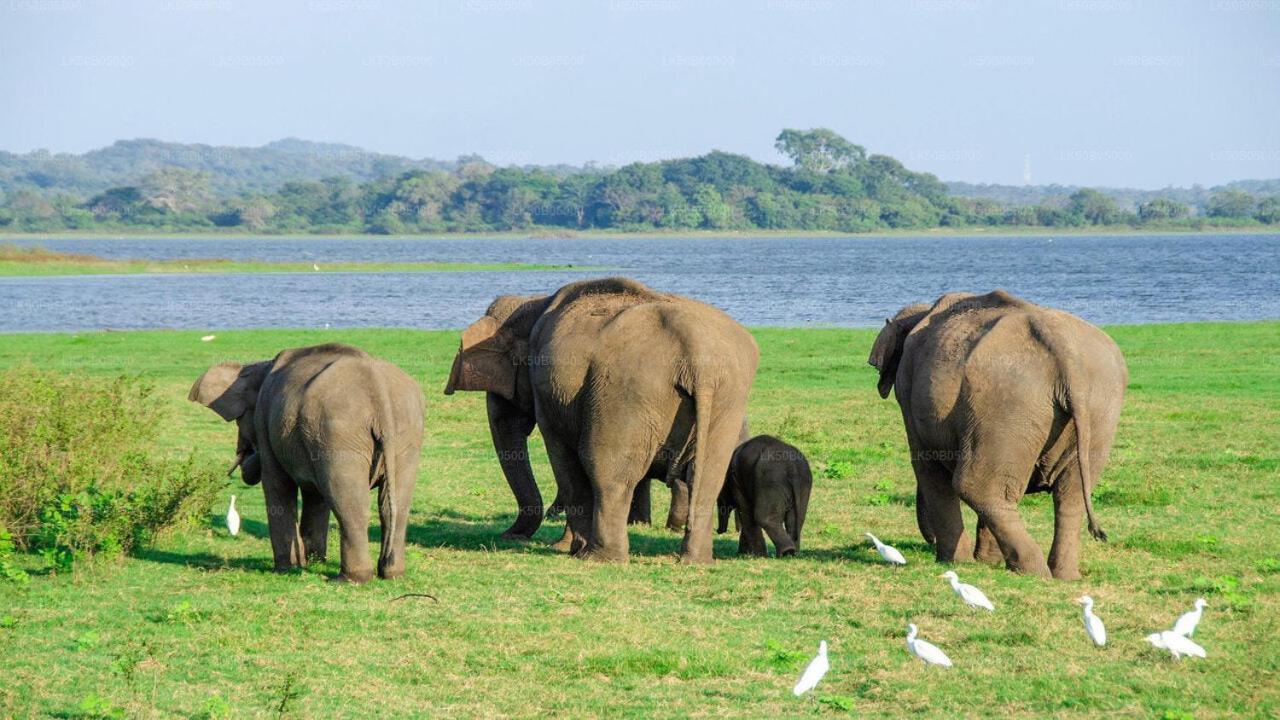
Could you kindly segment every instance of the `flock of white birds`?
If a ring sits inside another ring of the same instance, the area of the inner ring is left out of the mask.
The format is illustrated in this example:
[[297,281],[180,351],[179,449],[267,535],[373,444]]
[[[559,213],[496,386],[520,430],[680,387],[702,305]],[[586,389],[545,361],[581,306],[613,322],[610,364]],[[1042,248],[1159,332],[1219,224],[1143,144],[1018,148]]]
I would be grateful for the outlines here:
[[[1195,601],[1193,609],[1180,616],[1171,629],[1150,634],[1144,639],[1154,647],[1168,651],[1176,659],[1186,656],[1205,658],[1205,649],[1191,639],[1201,619],[1206,602],[1202,597]],[[907,625],[906,646],[908,651],[928,665],[953,667],[951,659],[937,646],[918,637],[918,627],[913,623]],[[830,668],[827,641],[820,642],[818,655],[809,663],[792,691],[798,697],[815,688]],[[957,572],[947,571],[940,576],[948,580],[952,589],[964,604],[971,608],[994,612],[995,606],[982,591],[973,585],[960,582]],[[1107,640],[1105,626],[1100,618],[1093,613],[1094,599],[1086,594],[1077,600],[1083,607],[1083,624],[1087,637],[1098,647],[1105,647]],[[906,560],[898,550],[884,543],[871,533],[865,533],[885,563],[905,566]]]
[[[1170,630],[1153,633],[1144,638],[1153,646],[1170,652],[1176,660],[1186,656],[1205,658],[1205,649],[1190,639],[1199,623],[1207,603],[1201,598],[1195,601],[1194,609],[1181,615]],[[922,660],[926,665],[953,666],[952,660],[939,648],[926,640],[916,638],[919,630],[915,624],[907,624],[906,646],[909,652]],[[829,670],[828,646],[825,640],[820,642],[818,653],[807,666],[793,689],[794,695],[800,696],[813,689]],[[960,581],[956,572],[948,570],[940,576],[948,580],[954,592],[967,607],[994,612],[995,606],[978,587]],[[1098,647],[1105,646],[1107,638],[1104,623],[1093,612],[1094,600],[1086,594],[1077,600],[1083,605],[1083,625],[1088,638]],[[884,543],[870,533],[865,533],[884,562],[894,565],[906,565],[906,560],[898,550]],[[227,529],[232,536],[238,535],[241,522],[233,494],[226,516]]]

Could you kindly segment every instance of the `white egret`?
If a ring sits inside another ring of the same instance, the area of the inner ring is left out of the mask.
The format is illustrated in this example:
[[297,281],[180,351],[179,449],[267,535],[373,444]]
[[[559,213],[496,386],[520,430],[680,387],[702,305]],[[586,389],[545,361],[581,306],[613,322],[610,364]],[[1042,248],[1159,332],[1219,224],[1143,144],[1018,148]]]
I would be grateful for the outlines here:
[[896,565],[905,565],[906,561],[903,555],[896,549],[888,545],[883,543],[871,533],[869,532],[864,535],[872,541],[878,553],[885,562]]
[[814,688],[829,670],[828,649],[826,640],[820,642],[818,653],[809,663],[793,689],[794,695],[798,697]]
[[240,515],[236,509],[235,504],[236,496],[232,495],[230,501],[230,505],[226,515],[226,522],[227,528],[231,536],[237,536],[240,529],[241,521]]
[[1187,638],[1170,631],[1165,631],[1148,635],[1145,640],[1157,648],[1168,650],[1175,659],[1179,659],[1184,655],[1205,658],[1206,654],[1204,648]]
[[953,590],[968,606],[976,608],[983,608],[989,611],[994,611],[994,606],[981,590],[972,585],[959,582],[957,574],[953,571],[947,571],[941,577],[948,578]]
[[1206,601],[1202,598],[1198,598],[1194,604],[1194,609],[1185,613],[1179,617],[1172,628],[1171,632],[1184,637],[1192,637],[1202,617],[1203,610],[1207,605]]
[[318,265],[319,264],[313,263],[313,271],[319,271],[320,269]]
[[215,339],[217,335],[210,335],[202,336],[201,339],[202,342],[209,342]]
[[1106,631],[1103,622],[1093,612],[1094,600],[1089,596],[1086,595],[1079,598],[1077,601],[1083,605],[1083,623],[1087,634],[1094,644],[1099,647],[1105,646],[1106,642]]
[[952,662],[941,649],[926,641],[916,639],[918,629],[916,625],[909,623],[906,644],[909,651],[926,663],[948,667],[952,667]]

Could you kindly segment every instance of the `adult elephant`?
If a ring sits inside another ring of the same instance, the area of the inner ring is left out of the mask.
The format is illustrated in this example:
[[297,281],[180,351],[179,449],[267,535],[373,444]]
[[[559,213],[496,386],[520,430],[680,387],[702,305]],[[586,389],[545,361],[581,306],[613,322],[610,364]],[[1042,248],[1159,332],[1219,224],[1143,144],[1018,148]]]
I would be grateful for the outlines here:
[[541,515],[541,504],[528,466],[527,437],[536,423],[544,439],[568,520],[565,535],[557,545],[589,559],[624,562],[628,559],[627,515],[635,489],[645,477],[662,477],[672,483],[690,465],[689,513],[681,556],[684,562],[710,562],[715,502],[745,417],[747,397],[758,363],[758,350],[751,334],[718,309],[684,297],[657,292],[631,279],[612,278],[571,283],[547,297],[500,296],[483,316],[465,330],[445,391],[487,391],[491,433],[503,467],[521,504],[521,519],[534,528],[532,510]]
[[[376,486],[382,533],[377,575],[390,579],[403,574],[407,523],[423,437],[424,399],[417,383],[395,366],[348,345],[328,344],[281,351],[274,359],[245,365],[228,361],[209,368],[193,385],[187,398],[210,408],[226,421],[237,421],[238,431],[236,462],[247,485],[261,482],[266,500],[269,533],[277,572],[326,556],[330,509],[337,516],[341,535],[341,579],[362,583],[373,576],[368,544],[370,492]],[[301,532],[296,514],[299,490],[302,498]]]
[[[980,296],[964,293],[946,294],[931,305],[908,305],[887,321],[876,340],[868,362],[879,371],[878,391],[885,398],[893,388],[903,416],[917,482],[917,516],[924,539],[933,543],[939,562],[971,559],[975,548],[964,533],[959,502],[963,499],[979,516],[977,557],[988,561],[1003,558],[1011,570],[1064,579],[1079,579],[1079,538],[1083,515],[1094,538],[1107,538],[1095,519],[1090,496],[1108,459],[1127,384],[1127,368],[1119,348],[1102,330],[1068,313],[1036,305],[999,290]],[[1026,492],[1053,492],[1055,515],[1054,538],[1048,562],[1021,522],[1015,506]]]
[[[512,525],[500,535],[507,539],[530,539],[539,528],[544,518],[555,518],[563,513],[568,496],[560,491],[544,513],[543,499],[533,473],[528,453],[528,438],[536,425],[532,397],[525,377],[521,377],[521,383],[509,397],[500,392],[486,392],[486,407],[491,437],[499,464],[517,503],[517,516]],[[530,308],[550,300],[550,295],[506,295],[495,298],[484,315],[500,325],[510,325],[513,332],[526,339],[538,317]],[[662,474],[652,472],[638,484],[633,496],[628,522],[632,524],[651,524],[650,479],[668,480],[663,469]],[[669,482],[672,495],[667,521],[667,528],[683,531],[687,521],[688,485],[678,478]],[[453,385],[458,363],[456,359],[446,395],[463,388]],[[527,366],[518,369],[521,375],[527,375]],[[519,317],[513,317],[519,311]]]

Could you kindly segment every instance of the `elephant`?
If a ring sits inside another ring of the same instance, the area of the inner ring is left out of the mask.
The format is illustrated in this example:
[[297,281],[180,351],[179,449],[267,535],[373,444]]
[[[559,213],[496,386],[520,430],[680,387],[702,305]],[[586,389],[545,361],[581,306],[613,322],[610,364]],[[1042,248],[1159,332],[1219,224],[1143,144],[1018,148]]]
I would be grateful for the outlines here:
[[[985,295],[952,292],[932,303],[908,305],[887,321],[874,343],[868,362],[879,371],[878,390],[883,399],[893,389],[902,414],[917,483],[917,518],[924,540],[933,544],[939,562],[963,561],[975,557],[975,547],[963,531],[961,499],[978,514],[976,559],[1005,563],[1010,570],[1061,579],[1078,579],[1082,514],[1087,517],[1090,534],[1102,541],[1107,537],[1095,518],[1091,496],[1109,456],[1129,376],[1124,359],[1115,342],[1100,329],[1069,313],[1036,305],[999,289]],[[1016,505],[1025,493],[1052,492],[1055,518],[1054,537],[1048,561],[1021,522]]]
[[761,530],[767,533],[779,558],[794,555],[798,551],[813,482],[810,466],[804,454],[793,446],[769,435],[759,435],[740,445],[733,454],[718,501],[719,515],[718,533],[727,532],[730,515],[736,510],[740,528],[739,555],[768,556]]
[[[397,367],[350,345],[328,344],[280,351],[273,359],[249,364],[225,361],[206,370],[193,385],[187,399],[203,404],[238,427],[237,454],[231,472],[239,465],[246,484],[262,483],[276,571],[303,565],[307,559],[326,559],[330,510],[337,516],[341,537],[341,573],[335,580],[365,582],[372,577],[368,537],[370,490],[378,488],[378,505],[382,534],[377,573],[386,580],[404,573],[407,521],[416,479],[423,436],[425,398],[417,383]],[[302,498],[301,528],[296,518],[299,490]]]
[[585,559],[628,562],[627,516],[635,490],[645,477],[662,477],[670,484],[690,465],[689,509],[681,552],[682,562],[711,563],[714,504],[745,416],[747,398],[760,356],[753,337],[721,310],[685,297],[658,292],[625,277],[574,282],[545,297],[499,296],[484,315],[465,329],[444,392],[481,391],[487,392],[491,433],[502,466],[522,508],[513,530],[537,527],[532,518],[541,518],[541,502],[528,465],[527,438],[535,424],[543,435],[567,518],[565,534],[555,546]]

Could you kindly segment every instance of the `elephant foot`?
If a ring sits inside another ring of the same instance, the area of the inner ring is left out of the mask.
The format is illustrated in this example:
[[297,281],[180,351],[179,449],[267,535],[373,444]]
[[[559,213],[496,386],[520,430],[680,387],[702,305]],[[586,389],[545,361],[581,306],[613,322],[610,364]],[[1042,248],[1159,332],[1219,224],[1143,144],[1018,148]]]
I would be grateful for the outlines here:
[[668,522],[665,526],[666,529],[674,532],[681,533],[685,532],[685,527],[682,525],[678,525],[672,522]]
[[679,559],[680,564],[695,565],[710,565],[714,563],[714,558],[710,548],[700,551],[685,550],[680,554]]
[[1056,568],[1052,570],[1053,578],[1066,581],[1077,581],[1082,579],[1082,575],[1077,568]]
[[373,576],[372,569],[363,569],[359,570],[345,570],[335,577],[331,578],[330,582],[341,584],[349,583],[354,584],[362,584],[371,580]]
[[405,568],[403,564],[384,568],[378,568],[378,577],[384,580],[393,580],[402,577],[405,573]]
[[975,548],[974,559],[979,562],[990,564],[998,564],[1004,562],[1004,557],[998,546],[992,547],[986,547],[979,545]]
[[1005,563],[1008,569],[1021,574],[1032,575],[1048,579],[1053,577],[1047,565],[1043,563],[1022,565],[1010,561]]
[[607,553],[596,549],[594,550],[584,550],[578,553],[576,557],[584,561],[598,563],[625,564],[629,564],[629,555],[623,555],[620,556],[614,553]]
[[523,517],[518,520],[510,527],[501,534],[501,538],[505,539],[524,540],[530,539],[539,528],[541,524],[541,517],[540,515],[532,522]]

